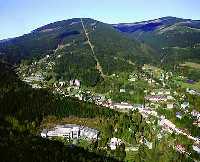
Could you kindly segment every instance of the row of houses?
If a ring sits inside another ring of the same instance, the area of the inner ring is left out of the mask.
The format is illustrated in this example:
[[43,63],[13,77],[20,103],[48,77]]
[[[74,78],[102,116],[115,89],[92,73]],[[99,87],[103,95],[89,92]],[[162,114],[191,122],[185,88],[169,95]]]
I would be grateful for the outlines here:
[[98,130],[91,128],[79,125],[71,124],[67,124],[65,125],[58,125],[51,129],[43,129],[41,133],[41,137],[46,138],[58,137],[62,137],[73,140],[74,139],[79,139],[94,140],[98,140],[99,132]]
[[188,88],[187,87],[186,92],[192,95],[196,95],[200,96],[200,92],[197,92],[199,91],[192,89]]

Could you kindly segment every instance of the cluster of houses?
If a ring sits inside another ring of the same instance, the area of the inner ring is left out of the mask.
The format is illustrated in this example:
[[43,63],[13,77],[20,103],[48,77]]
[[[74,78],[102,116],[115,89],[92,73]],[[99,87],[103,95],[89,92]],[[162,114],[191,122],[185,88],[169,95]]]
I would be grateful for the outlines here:
[[[121,103],[114,102],[110,99],[106,99],[104,95],[98,94],[92,94],[91,92],[85,93],[80,90],[81,83],[78,79],[74,79],[69,81],[69,86],[67,89],[68,95],[63,89],[67,83],[63,81],[57,82],[59,83],[54,84],[55,91],[60,93],[66,96],[74,96],[81,100],[92,102],[99,105],[113,109],[123,111],[132,111],[137,109],[141,113],[143,117],[147,118],[151,115],[159,118],[158,124],[165,130],[170,133],[174,132],[178,134],[180,133],[186,135],[183,131],[177,128],[173,123],[161,116],[160,118],[157,113],[157,112],[150,108],[154,105],[156,107],[166,105],[166,108],[170,109],[174,108],[175,99],[172,95],[170,90],[161,88],[162,89],[155,89],[145,96],[145,106],[142,104],[132,104],[125,102],[119,102]],[[42,138],[62,137],[66,138],[70,140],[77,139],[98,140],[99,131],[95,129],[73,124],[68,124],[64,125],[58,125],[51,129],[44,129],[41,133]],[[44,78],[42,74],[33,74],[29,77],[25,77],[24,81],[32,85],[33,88],[41,88],[41,86],[36,83],[43,82]],[[108,145],[112,150],[114,150],[123,143],[122,140],[114,137],[110,141]],[[200,113],[194,110],[190,114],[197,119],[193,124],[200,127]],[[186,89],[186,92],[193,95],[200,95],[200,93],[195,90],[191,89]],[[134,74],[130,75],[128,80],[131,82],[135,82],[138,78],[138,76]],[[185,110],[190,107],[189,102],[184,102],[179,106]],[[200,146],[198,142],[193,145],[193,149],[200,154]],[[153,84],[157,82],[151,78],[150,79],[144,75],[144,80],[148,81],[148,83]],[[170,77],[170,73],[166,75],[162,74],[160,80],[162,82]],[[184,148],[180,145],[176,146],[177,151],[184,153],[186,152]],[[145,140],[141,141],[151,149],[153,144],[145,139]],[[180,119],[182,118],[182,114],[178,111],[175,116]],[[126,92],[126,89],[122,88],[119,90],[122,94]],[[194,138],[190,136],[192,140]],[[75,90],[74,93],[71,91]],[[46,59],[49,57],[47,55]]]
[[27,82],[28,83],[36,82],[40,82],[44,80],[44,78],[42,74],[38,73],[39,74],[33,74],[32,72],[31,76],[27,77],[25,77],[23,81]]
[[200,92],[197,92],[199,91],[192,89],[188,88],[187,87],[186,92],[192,95],[196,95],[200,96]]
[[79,125],[71,124],[68,124],[64,125],[58,125],[51,129],[43,129],[41,133],[41,137],[46,138],[59,137],[63,137],[70,140],[79,139],[94,140],[98,140],[99,132],[98,130],[91,128]]
[[23,81],[31,85],[33,89],[34,88],[37,88],[35,89],[42,88],[40,84],[42,81],[43,83],[44,78],[42,74],[40,73],[35,73],[37,74],[32,73],[31,76],[27,77],[24,77]]
[[166,108],[170,109],[174,108],[174,98],[171,94],[170,90],[166,89],[157,89],[152,91],[151,91],[149,95],[145,96],[146,104],[147,106],[151,106],[154,105],[157,109],[162,103],[162,105],[166,105]]

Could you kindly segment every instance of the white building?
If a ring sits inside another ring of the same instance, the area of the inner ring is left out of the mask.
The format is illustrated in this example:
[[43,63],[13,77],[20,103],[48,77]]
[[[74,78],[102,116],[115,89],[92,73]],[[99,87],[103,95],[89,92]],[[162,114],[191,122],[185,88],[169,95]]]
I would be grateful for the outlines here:
[[167,109],[173,109],[174,107],[174,103],[169,102],[168,104],[167,102]]
[[194,109],[191,113],[192,116],[198,118],[196,119],[200,118],[200,112],[199,112],[195,110]]
[[200,153],[200,145],[195,144],[192,146],[194,151],[196,151],[199,155]]
[[124,89],[120,89],[120,93],[125,93],[127,91]]
[[90,128],[78,125],[72,124],[67,124],[65,125],[58,125],[52,129],[49,130],[45,129],[41,132],[41,136],[44,138],[51,137],[63,137],[69,139],[77,139],[81,138],[91,140],[97,140],[98,138],[99,131],[95,129]]
[[98,138],[99,131],[98,131],[95,129],[87,127],[82,127],[80,130],[80,137],[85,139],[92,140],[97,140]]
[[144,138],[144,142],[142,138],[140,141],[140,143],[144,144],[145,145],[150,149],[152,149],[153,145],[153,143],[148,141],[148,140]]
[[185,102],[181,104],[181,108],[184,109],[189,108],[189,102]]
[[151,96],[146,96],[145,99],[151,102],[166,102],[167,101],[167,97],[162,95],[149,95]]
[[79,80],[77,79],[73,80],[70,80],[70,86],[74,86],[78,88],[79,88],[81,84]]
[[80,87],[80,81],[76,79],[75,78],[74,84],[75,86]]
[[114,109],[118,109],[127,110],[132,110],[133,109],[133,105],[125,102],[120,102],[122,103],[113,103],[112,106]]
[[114,137],[115,138],[111,138],[110,143],[107,145],[109,146],[111,150],[114,150],[118,147],[116,146],[120,146],[122,144],[122,140],[118,138]]
[[39,85],[37,84],[36,84],[31,84],[32,88],[37,89],[43,88]]
[[65,82],[64,81],[60,81],[59,83],[59,87],[60,85],[61,87],[65,85]]
[[47,136],[47,131],[48,133],[47,129],[43,129],[43,131],[41,133],[41,137],[46,138]]
[[177,118],[182,119],[182,114],[179,112],[177,112],[176,115]]

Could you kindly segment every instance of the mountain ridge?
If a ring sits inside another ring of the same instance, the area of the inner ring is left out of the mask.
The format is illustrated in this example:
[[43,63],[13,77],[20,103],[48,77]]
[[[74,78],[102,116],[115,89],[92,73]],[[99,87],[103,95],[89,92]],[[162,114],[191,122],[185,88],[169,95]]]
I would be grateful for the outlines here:
[[37,61],[48,55],[51,56],[49,61],[56,64],[51,70],[54,74],[54,78],[59,79],[63,78],[68,80],[70,79],[77,78],[83,80],[89,84],[95,85],[98,82],[105,76],[124,71],[136,68],[128,62],[133,62],[137,64],[150,63],[150,58],[155,62],[157,58],[154,55],[155,51],[150,47],[132,39],[114,29],[112,25],[88,18],[82,19],[84,23],[81,23],[81,19],[75,18],[77,19],[72,19],[60,21],[48,24],[34,30],[30,33],[7,41],[7,42],[0,43],[0,53],[2,53],[1,58],[14,64],[18,64],[23,60],[33,60]]

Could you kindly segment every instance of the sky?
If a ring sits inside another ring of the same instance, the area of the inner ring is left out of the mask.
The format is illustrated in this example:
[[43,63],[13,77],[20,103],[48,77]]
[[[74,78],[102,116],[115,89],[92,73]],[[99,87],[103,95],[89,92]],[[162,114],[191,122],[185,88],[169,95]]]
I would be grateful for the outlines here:
[[28,33],[33,30],[39,27],[56,21],[69,19],[74,18],[86,17],[91,18],[108,23],[136,22],[146,20],[154,19],[166,16],[170,16],[200,20],[200,11],[199,13],[200,0],[0,0],[0,40],[3,39],[15,37]]

